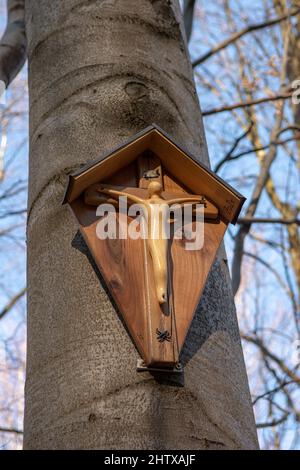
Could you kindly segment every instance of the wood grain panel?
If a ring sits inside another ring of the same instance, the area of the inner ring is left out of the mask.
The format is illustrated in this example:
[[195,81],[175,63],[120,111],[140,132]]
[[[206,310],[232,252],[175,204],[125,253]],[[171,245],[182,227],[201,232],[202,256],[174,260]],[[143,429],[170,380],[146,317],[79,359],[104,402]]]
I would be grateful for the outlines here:
[[[227,227],[227,226],[222,220],[218,219],[213,221],[206,220],[204,226],[204,245],[200,250],[194,251],[185,250],[185,240],[179,240],[173,239],[171,247],[171,256],[173,269],[172,276],[173,300],[179,351],[181,351],[182,347],[205,285],[206,280]],[[172,177],[168,172],[168,177],[164,179],[165,191],[168,192],[175,188],[178,190],[178,183],[172,179]],[[192,227],[195,231],[195,222]]]

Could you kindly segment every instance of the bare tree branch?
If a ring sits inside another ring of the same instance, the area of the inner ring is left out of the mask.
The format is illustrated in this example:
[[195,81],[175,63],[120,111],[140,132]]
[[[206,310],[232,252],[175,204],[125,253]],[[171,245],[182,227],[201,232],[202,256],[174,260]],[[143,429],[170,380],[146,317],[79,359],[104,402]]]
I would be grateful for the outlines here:
[[221,107],[208,109],[203,111],[202,114],[203,116],[207,116],[237,109],[239,108],[243,108],[269,102],[288,99],[292,96],[292,91],[287,91],[285,92],[279,93],[275,95],[254,99],[243,101],[230,105],[226,105]]
[[270,390],[268,390],[262,394],[257,396],[256,397],[253,401],[252,404],[254,405],[261,399],[263,399],[270,395],[274,395],[273,394],[282,390],[287,386],[294,383],[294,381],[293,380],[289,380],[281,383],[276,387]]
[[281,418],[275,419],[269,422],[261,423],[257,423],[256,427],[259,428],[273,427],[278,425],[281,424],[286,421],[290,414],[290,412],[288,411],[286,412],[285,412]]
[[242,151],[238,153],[235,155],[230,154],[230,152],[227,153],[224,158],[221,159],[217,164],[214,170],[216,172],[218,172],[224,164],[230,161],[236,160],[244,156],[248,155],[252,153],[255,153],[266,150],[272,145],[278,145],[276,146],[284,145],[293,141],[297,141],[300,140],[300,135],[298,138],[296,135],[293,137],[282,140],[278,140],[274,142],[271,142],[268,144],[257,147],[249,148],[248,150]]
[[0,432],[9,433],[19,434],[22,435],[23,433],[23,431],[15,428],[10,428],[0,427]]
[[19,292],[18,292],[0,312],[0,320],[9,312],[20,299],[21,298],[22,298],[26,291],[26,288],[24,288]]
[[7,87],[19,72],[26,61],[26,39],[25,30],[24,7],[25,0],[8,0],[7,5],[8,17],[6,29],[0,41],[0,85],[2,81],[2,92],[3,90],[3,81],[6,87]]
[[224,158],[223,157],[216,166],[214,170],[216,172],[218,172],[225,162],[229,161],[236,158],[232,156],[232,154],[236,149],[241,141],[250,133],[253,126],[253,122],[251,121],[248,127],[241,135],[236,138],[233,144],[230,149],[226,154]]
[[281,359],[275,354],[268,349],[264,343],[261,338],[260,338],[245,334],[241,334],[241,337],[248,342],[249,342],[256,345],[260,350],[261,351],[262,355],[266,356],[277,364],[282,371],[284,373],[292,380],[296,383],[300,385],[300,378],[293,370],[288,367],[282,359]]
[[[258,176],[256,185],[253,191],[246,214],[246,218],[252,218],[254,215],[256,210],[262,193],[268,178],[270,168],[277,154],[277,146],[273,144],[270,148],[261,165],[261,170]],[[249,223],[241,225],[235,238],[235,243],[233,260],[232,265],[232,287],[234,295],[235,295],[239,287],[241,279],[241,266],[244,250],[244,245],[245,239],[250,230],[251,224]],[[277,134],[278,134],[282,119],[282,109],[277,117],[277,121],[272,132],[271,141],[275,139]]]
[[258,217],[256,218],[252,217],[242,217],[238,219],[237,223],[239,224],[250,225],[253,223],[280,224],[284,225],[295,224],[300,226],[300,219],[295,218],[293,219],[270,218]]
[[279,284],[284,290],[289,297],[290,295],[289,291],[288,289],[278,272],[271,265],[259,256],[249,252],[245,251],[244,251],[243,255],[250,257],[254,259],[260,263],[265,267],[271,271],[269,272],[272,272]]
[[197,59],[192,63],[193,67],[197,66],[205,61],[213,55],[219,52],[235,42],[242,37],[251,32],[266,28],[277,24],[285,20],[290,17],[294,16],[300,13],[300,8],[296,8],[298,9],[291,10],[280,16],[266,21],[254,24],[249,25],[237,32],[214,47]]
[[0,219],[1,219],[14,216],[21,215],[27,213],[27,209],[23,209],[12,211],[8,211],[1,214],[0,212]]
[[[273,162],[275,160],[277,153],[277,145],[271,144],[269,149],[260,165],[260,174],[258,175],[256,185],[252,193],[249,205],[246,212],[246,217],[253,217],[255,213],[262,194],[269,178],[269,172]],[[232,288],[234,295],[237,293],[241,280],[241,267],[244,250],[245,239],[250,230],[251,224],[245,224],[240,226],[240,227],[235,238],[234,252],[232,266]],[[270,142],[275,142],[281,131],[282,125],[285,101],[282,101],[277,112],[273,129],[271,133]],[[280,78],[280,83],[284,83],[286,76],[286,65],[288,53],[290,37],[290,28],[287,29],[284,44],[284,52],[282,60],[282,68]]]

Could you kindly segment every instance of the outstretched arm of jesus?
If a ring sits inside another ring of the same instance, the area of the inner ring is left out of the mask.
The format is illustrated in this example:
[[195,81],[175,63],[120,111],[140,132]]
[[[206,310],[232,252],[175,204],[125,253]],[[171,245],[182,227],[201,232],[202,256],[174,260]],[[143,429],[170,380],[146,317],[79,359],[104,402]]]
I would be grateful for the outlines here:
[[108,188],[104,188],[100,186],[97,190],[98,192],[109,195],[116,198],[117,197],[122,196],[126,197],[131,201],[138,204],[142,204],[145,203],[145,200],[129,193]]
[[203,198],[203,196],[194,196],[196,197],[178,198],[164,201],[169,205],[176,204],[192,203],[196,203],[196,202],[200,203]]
[[118,201],[112,197],[110,198],[107,196],[98,192],[97,187],[94,185],[86,189],[84,193],[84,200],[86,204],[90,205],[99,206],[97,205],[108,203],[113,205],[118,208]]

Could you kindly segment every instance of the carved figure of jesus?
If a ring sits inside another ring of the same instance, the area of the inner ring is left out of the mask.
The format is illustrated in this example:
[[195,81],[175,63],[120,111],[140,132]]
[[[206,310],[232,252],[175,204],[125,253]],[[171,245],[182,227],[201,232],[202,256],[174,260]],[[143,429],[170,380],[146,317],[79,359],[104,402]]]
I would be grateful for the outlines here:
[[166,303],[168,299],[167,291],[168,279],[168,242],[166,230],[167,219],[169,215],[169,206],[175,204],[198,203],[203,202],[203,196],[189,196],[182,198],[176,198],[167,200],[162,197],[162,186],[157,180],[149,183],[147,198],[145,199],[127,192],[110,188],[100,184],[94,185],[86,190],[85,197],[86,203],[96,205],[102,202],[100,194],[104,194],[111,197],[114,200],[121,196],[125,196],[128,200],[141,206],[148,226],[147,239],[148,248],[152,259],[157,299],[160,305]]

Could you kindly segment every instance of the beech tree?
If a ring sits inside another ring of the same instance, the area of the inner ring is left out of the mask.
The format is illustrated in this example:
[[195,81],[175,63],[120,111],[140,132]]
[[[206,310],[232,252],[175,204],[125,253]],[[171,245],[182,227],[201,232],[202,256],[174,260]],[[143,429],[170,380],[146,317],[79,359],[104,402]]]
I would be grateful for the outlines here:
[[[177,0],[101,0],[51,0],[11,1],[18,10],[21,22],[24,2],[29,74],[30,122],[30,154],[28,220],[28,342],[24,440],[25,449],[131,449],[255,449],[258,445],[225,251],[222,247],[211,271],[204,294],[189,332],[181,359],[184,366],[184,375],[136,373],[137,353],[114,308],[103,281],[97,274],[71,215],[61,204],[68,174],[127,140],[131,136],[154,121],[200,161],[209,165],[205,135],[186,42],[181,12]],[[0,78],[7,86],[14,73],[1,72]],[[18,67],[22,65],[23,54],[19,54]]]

